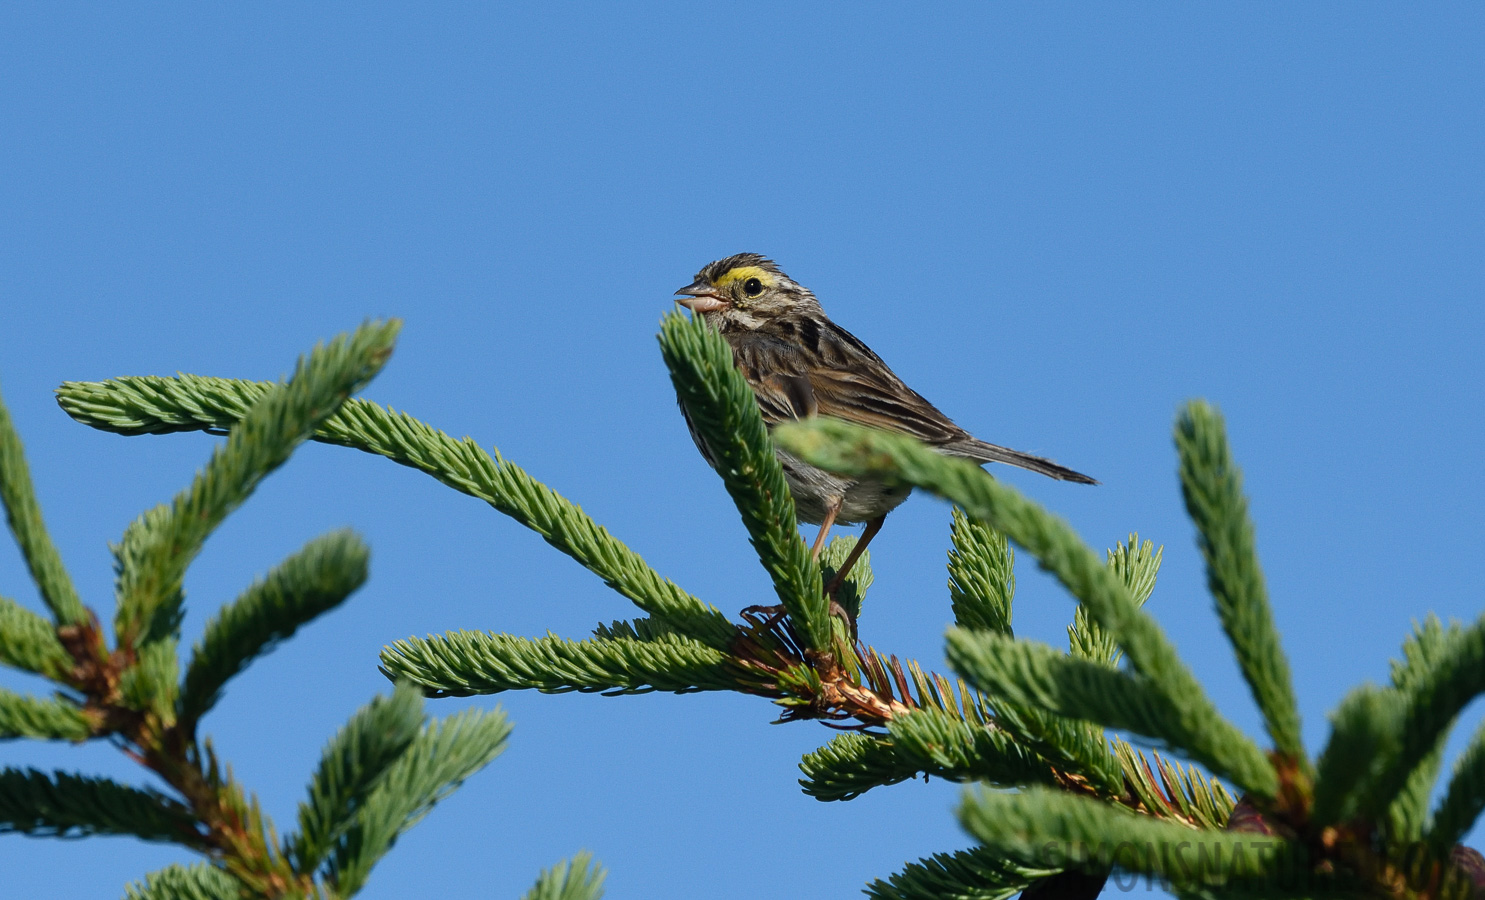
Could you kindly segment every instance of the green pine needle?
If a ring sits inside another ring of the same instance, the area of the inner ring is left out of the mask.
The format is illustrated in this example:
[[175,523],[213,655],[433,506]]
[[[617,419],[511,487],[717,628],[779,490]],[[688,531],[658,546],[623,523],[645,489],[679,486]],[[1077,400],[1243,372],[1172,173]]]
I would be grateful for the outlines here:
[[739,511],[754,548],[773,581],[776,593],[809,647],[826,651],[833,642],[821,572],[798,533],[795,505],[752,390],[735,367],[730,346],[699,316],[689,319],[678,312],[669,314],[661,321],[660,346],[680,403],[716,458],[716,468]]
[[1471,738],[1466,748],[1456,761],[1450,782],[1432,817],[1431,822],[1424,837],[1437,853],[1446,854],[1469,832],[1485,807],[1485,725],[1481,725]]
[[1363,814],[1363,808],[1380,808],[1374,787],[1380,770],[1399,756],[1405,699],[1400,691],[1365,685],[1350,692],[1331,715],[1332,734],[1318,761],[1311,815],[1316,825],[1323,826],[1355,818]]
[[[1124,584],[1136,604],[1142,607],[1152,594],[1163,554],[1163,548],[1157,550],[1151,541],[1140,542],[1137,534],[1131,533],[1126,542],[1120,542],[1105,555],[1110,569]],[[1097,623],[1086,605],[1080,602],[1075,611],[1074,623],[1068,628],[1070,654],[1075,657],[1100,663],[1115,668],[1122,654],[1112,636]]]
[[917,771],[954,781],[978,781],[997,786],[1009,787],[1033,784],[1056,785],[1055,773],[1047,761],[997,724],[969,722],[937,710],[920,709],[893,718],[888,726],[892,747],[899,757],[916,765]]
[[503,712],[472,710],[429,723],[401,756],[389,768],[358,811],[355,823],[342,835],[327,865],[326,876],[340,897],[350,897],[362,888],[373,866],[388,851],[399,835],[414,825],[438,803],[470,776],[494,759],[504,748],[511,729]]
[[1255,547],[1254,529],[1242,489],[1242,477],[1230,454],[1222,417],[1212,408],[1199,400],[1186,405],[1176,424],[1175,439],[1181,462],[1180,475],[1185,505],[1198,530],[1198,545],[1206,562],[1208,588],[1215,600],[1219,617],[1277,750],[1308,770],[1308,757],[1302,744],[1300,719],[1289,667],[1273,618]]
[[953,511],[948,568],[952,609],[956,623],[960,628],[989,630],[1011,635],[1012,604],[1015,589],[1014,554],[1005,535],[982,523],[971,519],[957,505]]
[[1236,889],[1271,887],[1304,868],[1302,846],[1266,836],[1197,829],[1133,812],[1108,803],[1047,788],[1031,787],[1014,794],[979,789],[968,790],[958,811],[961,824],[990,851],[1017,865],[1055,869],[1074,867],[1103,872],[1110,867],[1160,877],[1178,893],[1220,887]]
[[184,865],[174,864],[145,876],[144,882],[135,882],[127,885],[125,900],[241,900],[244,894],[242,885],[222,869],[206,864]]
[[1430,666],[1421,669],[1418,678],[1403,689],[1404,707],[1399,736],[1400,747],[1395,757],[1384,759],[1374,787],[1374,801],[1379,809],[1386,808],[1401,794],[1414,770],[1426,764],[1462,710],[1485,690],[1485,617],[1470,626],[1448,630],[1436,649],[1437,657]]
[[83,741],[92,736],[92,724],[77,706],[59,698],[43,699],[22,695],[0,687],[0,740],[23,737],[47,740]]
[[920,771],[916,761],[899,754],[888,737],[856,733],[842,733],[821,747],[804,755],[799,766],[805,777],[799,781],[804,793],[821,801],[842,801],[854,799],[872,788],[898,783],[915,777]]
[[419,733],[424,721],[422,696],[411,685],[399,684],[391,697],[378,696],[356,712],[327,745],[309,787],[308,799],[299,803],[299,833],[285,841],[285,852],[295,860],[299,872],[314,872],[329,855],[343,834],[352,828],[369,795],[392,764],[406,752]]
[[969,515],[997,528],[1029,552],[1093,613],[1094,619],[1115,637],[1148,688],[1152,701],[1168,707],[1161,720],[1180,723],[1181,749],[1195,759],[1249,791],[1270,799],[1278,792],[1278,777],[1265,754],[1245,735],[1221,715],[1154,620],[1137,605],[1122,582],[1065,523],[967,461],[945,457],[911,438],[868,430],[835,420],[821,419],[778,426],[774,436],[780,445],[814,464],[845,475],[896,478],[960,504]]
[[74,662],[59,640],[54,626],[45,619],[5,597],[0,597],[0,663],[63,681]]
[[983,847],[976,847],[952,853],[941,853],[908,865],[884,881],[879,879],[867,884],[866,893],[873,900],[1005,900],[1021,892],[1036,880],[1056,874],[1058,870],[1020,866]]
[[50,775],[33,769],[22,770],[7,768],[0,772],[0,834],[14,832],[42,836],[73,837],[107,834],[130,835],[149,841],[170,841],[203,850],[207,849],[192,815],[179,804],[154,791],[134,788],[106,779],[56,772]]
[[131,709],[152,712],[166,727],[176,722],[176,706],[178,698],[179,670],[177,655],[177,640],[173,637],[167,637],[141,647],[133,664],[123,672],[120,681],[120,694],[125,704]]
[[361,389],[389,359],[400,322],[369,322],[352,333],[315,348],[306,359],[302,357],[290,382],[267,392],[232,430],[226,444],[216,450],[190,486],[168,506],[158,507],[131,524],[116,552],[118,566],[116,630],[122,646],[160,639],[178,627],[183,575],[209,534],[254,491],[263,478],[287,460],[292,451],[328,419],[351,394]]
[[[1447,727],[1439,735],[1432,749],[1408,776],[1403,788],[1387,811],[1389,832],[1392,839],[1402,843],[1418,841],[1429,826],[1429,805],[1442,763],[1448,731]],[[1425,682],[1427,675],[1446,652],[1450,642],[1459,639],[1461,628],[1458,623],[1452,623],[1446,628],[1435,615],[1429,614],[1422,624],[1415,624],[1414,633],[1405,640],[1403,647],[1404,659],[1392,661],[1392,686],[1397,689],[1410,690]]]
[[523,896],[522,900],[600,900],[604,893],[603,884],[607,874],[604,868],[593,861],[591,854],[586,851],[581,851],[568,861],[564,861],[541,873],[533,887]]
[[88,614],[77,594],[71,579],[46,529],[25,458],[23,446],[4,402],[0,398],[0,501],[5,509],[8,525],[17,542],[31,575],[58,624],[80,624],[87,622]]
[[[482,500],[527,527],[604,580],[607,585],[650,614],[667,620],[681,631],[713,647],[726,650],[737,630],[720,612],[656,573],[637,555],[576,506],[509,461],[485,451],[471,439],[456,440],[416,419],[363,400],[350,400],[315,432],[314,440],[361,450],[422,471],[456,490]],[[193,431],[224,431],[239,421],[253,404],[273,387],[271,383],[182,375],[174,379],[149,376],[125,377],[96,383],[67,382],[58,389],[58,402],[72,418],[101,430],[130,435]]]
[[201,640],[196,644],[185,679],[179,706],[182,720],[196,721],[218,701],[224,685],[253,661],[311,620],[337,606],[366,581],[370,549],[351,531],[338,531],[315,539],[252,585],[232,603],[219,610],[207,624]]
[[464,696],[531,688],[551,694],[569,691],[639,693],[658,690],[678,693],[705,690],[736,690],[740,682],[723,654],[696,640],[674,633],[656,633],[644,640],[627,637],[602,638],[574,641],[552,635],[534,639],[488,632],[458,631],[421,639],[408,637],[385,648],[380,656],[383,669],[390,677],[409,679],[428,692],[444,696]]

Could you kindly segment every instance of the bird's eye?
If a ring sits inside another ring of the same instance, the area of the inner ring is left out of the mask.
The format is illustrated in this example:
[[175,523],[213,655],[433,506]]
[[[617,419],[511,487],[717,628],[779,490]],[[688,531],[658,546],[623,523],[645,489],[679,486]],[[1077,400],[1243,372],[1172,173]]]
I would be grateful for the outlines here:
[[760,279],[754,277],[746,280],[743,285],[743,289],[746,295],[750,297],[756,297],[763,292],[763,285]]

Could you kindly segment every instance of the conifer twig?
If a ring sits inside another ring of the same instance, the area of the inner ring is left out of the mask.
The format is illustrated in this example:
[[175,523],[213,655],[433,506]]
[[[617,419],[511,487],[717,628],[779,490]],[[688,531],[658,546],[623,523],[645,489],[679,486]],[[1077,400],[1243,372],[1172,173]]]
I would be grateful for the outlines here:
[[1273,767],[1253,742],[1220,714],[1153,619],[1139,609],[1122,582],[1107,569],[1069,527],[968,461],[944,457],[911,438],[868,430],[839,421],[822,419],[785,425],[775,429],[775,439],[788,450],[821,467],[848,475],[896,478],[954,501],[971,515],[996,527],[1038,559],[1123,647],[1135,669],[1142,674],[1153,698],[1169,709],[1158,720],[1179,727],[1177,732],[1158,735],[1248,790],[1269,798],[1277,794],[1279,783]]
[[45,526],[21,443],[7,408],[0,401],[0,501],[4,507],[8,524],[31,574],[58,625],[80,625],[86,621],[86,614],[72,581]]
[[776,593],[811,651],[828,651],[833,639],[820,571],[799,535],[794,502],[752,390],[735,367],[729,345],[698,316],[690,319],[673,311],[661,323],[660,346],[680,403],[716,460],[716,468],[741,515],[754,548],[773,581]]
[[[605,583],[650,614],[667,619],[681,631],[718,649],[726,648],[737,632],[722,614],[655,572],[642,559],[569,501],[535,479],[515,464],[484,450],[471,439],[456,440],[410,416],[358,399],[349,401],[315,433],[314,440],[358,449],[422,471],[456,490],[482,500],[526,527],[603,579]],[[58,390],[58,402],[72,418],[101,430],[130,435],[194,431],[223,432],[239,421],[253,402],[269,388],[268,383],[183,375],[173,378],[133,376],[98,382],[65,382]]]
[[1302,744],[1300,719],[1288,664],[1277,633],[1255,547],[1254,529],[1242,491],[1242,474],[1232,461],[1221,416],[1207,404],[1198,401],[1187,404],[1178,418],[1175,431],[1180,460],[1180,476],[1186,508],[1198,529],[1198,544],[1206,563],[1207,581],[1221,621],[1277,750],[1303,767],[1309,764]]

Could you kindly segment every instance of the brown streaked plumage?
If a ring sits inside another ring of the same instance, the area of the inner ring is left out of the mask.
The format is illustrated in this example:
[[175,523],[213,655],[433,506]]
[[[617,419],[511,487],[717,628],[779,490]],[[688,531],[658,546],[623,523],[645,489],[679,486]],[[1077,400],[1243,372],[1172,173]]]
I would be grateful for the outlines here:
[[[960,427],[900,379],[868,346],[829,320],[812,292],[789,278],[771,259],[745,252],[710,263],[698,273],[693,283],[677,291],[678,302],[702,317],[728,340],[736,364],[752,388],[767,425],[820,414],[914,437],[946,454],[986,462],[1002,462],[1063,480],[1096,485],[1094,479],[1046,459],[979,440]],[[833,523],[868,523],[861,540],[830,586],[831,593],[879,528],[886,514],[906,499],[911,489],[837,477],[784,452],[777,451],[801,521],[822,525],[813,549],[818,554]],[[704,457],[715,466],[713,456],[692,426],[691,433]]]

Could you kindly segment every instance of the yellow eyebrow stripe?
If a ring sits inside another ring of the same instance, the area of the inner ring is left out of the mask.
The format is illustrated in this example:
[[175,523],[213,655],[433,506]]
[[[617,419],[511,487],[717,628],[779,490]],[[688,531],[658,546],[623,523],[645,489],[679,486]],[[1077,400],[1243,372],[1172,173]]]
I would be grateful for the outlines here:
[[716,279],[714,283],[715,287],[724,287],[739,281],[755,277],[768,286],[774,286],[773,275],[766,270],[757,266],[739,266],[729,270]]

